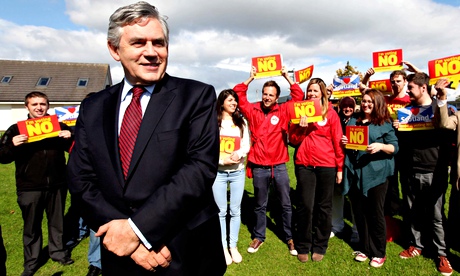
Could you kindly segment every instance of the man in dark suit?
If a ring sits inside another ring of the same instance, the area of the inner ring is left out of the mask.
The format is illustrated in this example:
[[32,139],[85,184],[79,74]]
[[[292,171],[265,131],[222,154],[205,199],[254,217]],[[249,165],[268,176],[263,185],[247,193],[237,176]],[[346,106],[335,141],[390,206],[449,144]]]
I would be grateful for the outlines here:
[[[71,192],[82,198],[85,218],[92,229],[98,230],[96,235],[103,237],[102,262],[105,275],[149,275],[153,272],[158,275],[224,275],[226,267],[220,235],[220,228],[217,215],[218,211],[212,196],[212,185],[217,171],[219,148],[219,139],[215,106],[215,91],[212,86],[196,81],[172,77],[165,73],[168,59],[168,27],[164,17],[152,6],[144,1],[117,9],[110,19],[108,34],[108,48],[113,58],[122,64],[126,76],[121,83],[97,93],[82,102],[76,128],[75,144],[69,160],[68,171]],[[124,132],[125,117],[130,117],[130,104],[138,99],[137,86],[142,86],[143,92],[140,98],[142,117],[139,129],[136,134],[131,134],[135,139],[131,159],[125,159]]]

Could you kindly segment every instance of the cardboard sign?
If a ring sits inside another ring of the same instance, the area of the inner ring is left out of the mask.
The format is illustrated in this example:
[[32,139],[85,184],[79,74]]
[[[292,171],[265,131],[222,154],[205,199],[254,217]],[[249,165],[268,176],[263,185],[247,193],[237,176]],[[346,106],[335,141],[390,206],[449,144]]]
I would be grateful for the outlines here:
[[298,102],[288,102],[288,108],[292,124],[299,124],[301,116],[307,116],[307,123],[322,121],[323,120],[322,115],[321,104],[319,99],[314,100],[309,100]]
[[408,107],[400,108],[398,111],[399,128],[397,129],[400,131],[408,131],[427,130],[435,128],[432,123],[433,113],[432,105],[428,107]]
[[456,89],[460,80],[460,55],[457,55],[429,61],[428,64],[428,68],[430,79],[430,85],[434,85],[439,78],[448,78],[452,83],[450,88]]
[[56,107],[55,110],[59,122],[62,122],[69,126],[75,126],[79,113],[79,106],[65,106],[63,107]]
[[313,73],[314,65],[312,65],[308,67],[294,72],[295,81],[300,84],[310,79]]
[[369,144],[369,130],[368,126],[346,126],[346,136],[348,140],[348,142],[345,147],[347,149],[359,150],[364,151],[366,150]]
[[398,110],[405,107],[408,104],[387,104],[387,108],[390,114],[390,117],[394,120],[398,119]]
[[369,88],[376,89],[380,91],[385,95],[392,95],[393,93],[393,92],[390,79],[384,79],[386,80],[381,80],[369,81]]
[[58,136],[58,135],[61,130],[58,120],[56,115],[49,116],[45,116],[40,118],[36,118],[17,122],[20,134],[24,134],[28,136],[28,142],[33,142],[41,140],[47,138],[54,137]]
[[281,76],[282,74],[282,56],[279,54],[275,55],[257,57],[253,57],[252,60],[252,64],[256,69],[256,73],[255,78],[261,78],[277,76]]
[[241,137],[231,136],[222,136],[221,134],[220,139],[220,150],[219,159],[224,159],[231,155],[236,150],[240,149]]
[[398,70],[402,70],[403,68],[402,62],[403,60],[402,49],[397,49],[393,50],[388,50],[384,51],[376,52],[373,53],[373,68],[375,72],[391,71]]
[[339,98],[347,96],[361,96],[361,93],[358,86],[360,82],[360,80],[359,75],[352,75],[354,76],[338,77],[334,77],[333,82],[334,87],[333,94],[334,97]]

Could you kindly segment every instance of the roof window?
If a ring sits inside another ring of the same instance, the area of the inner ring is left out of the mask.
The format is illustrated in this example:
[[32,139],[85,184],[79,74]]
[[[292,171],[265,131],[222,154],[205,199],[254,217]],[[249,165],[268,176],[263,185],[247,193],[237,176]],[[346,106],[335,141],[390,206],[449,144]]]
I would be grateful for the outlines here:
[[1,83],[10,83],[10,82],[12,78],[12,76],[3,76],[0,82]]
[[87,78],[79,78],[77,82],[77,87],[86,87],[88,83],[89,79]]
[[40,77],[36,85],[37,86],[48,86],[48,85],[50,81],[50,77]]

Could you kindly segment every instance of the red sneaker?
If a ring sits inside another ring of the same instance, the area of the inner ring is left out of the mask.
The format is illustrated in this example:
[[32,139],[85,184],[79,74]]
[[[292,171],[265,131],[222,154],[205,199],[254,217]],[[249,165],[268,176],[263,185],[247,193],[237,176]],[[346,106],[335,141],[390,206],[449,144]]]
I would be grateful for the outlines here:
[[409,248],[403,251],[399,254],[400,258],[404,259],[411,258],[415,257],[420,256],[422,251],[421,250],[414,247],[415,246],[410,246]]
[[438,269],[441,273],[441,274],[445,276],[449,276],[452,274],[453,270],[451,266],[449,261],[448,261],[447,257],[443,256],[439,256],[439,262]]

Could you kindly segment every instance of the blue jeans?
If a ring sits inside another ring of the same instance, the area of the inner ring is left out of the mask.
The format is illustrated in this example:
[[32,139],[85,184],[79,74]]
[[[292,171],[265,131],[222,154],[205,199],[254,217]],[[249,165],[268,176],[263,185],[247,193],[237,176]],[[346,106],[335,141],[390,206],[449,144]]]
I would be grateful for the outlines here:
[[100,242],[100,238],[95,236],[95,232],[92,230],[90,230],[90,237],[88,253],[88,260],[89,264],[99,268],[102,269],[101,262]]
[[253,168],[253,180],[255,200],[255,207],[254,211],[256,216],[256,222],[253,233],[253,237],[261,241],[264,241],[266,237],[266,212],[269,194],[269,189],[270,183],[272,183],[277,194],[278,199],[281,204],[282,210],[283,230],[285,234],[285,241],[292,239],[291,225],[292,217],[292,210],[290,198],[290,190],[289,179],[285,163],[271,167],[263,167],[255,165]]
[[[241,203],[244,190],[245,178],[245,170],[240,170],[231,172],[218,171],[215,181],[212,188],[215,201],[220,210],[219,215],[223,248],[233,248],[237,246],[238,237],[241,220]],[[226,223],[227,211],[227,204],[228,202],[227,197],[228,183],[230,186],[230,213],[229,236],[229,242],[227,242],[227,227]]]

